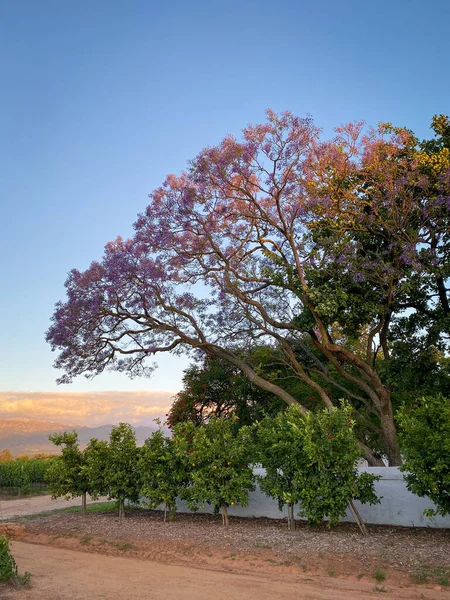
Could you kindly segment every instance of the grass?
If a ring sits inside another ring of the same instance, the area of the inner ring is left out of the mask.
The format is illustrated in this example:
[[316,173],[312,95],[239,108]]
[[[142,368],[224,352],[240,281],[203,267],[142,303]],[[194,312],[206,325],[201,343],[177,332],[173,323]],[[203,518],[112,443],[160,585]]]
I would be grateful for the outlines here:
[[429,583],[430,579],[429,575],[422,571],[420,572],[412,573],[410,576],[411,581],[416,584],[424,584]]
[[80,543],[84,545],[88,545],[91,541],[93,539],[92,536],[89,536],[87,535],[80,538]]
[[420,584],[424,584],[432,582],[436,583],[443,587],[448,587],[450,584],[450,569],[442,567],[433,567],[427,564],[423,564],[420,569],[410,575],[410,578],[413,583]]
[[382,582],[386,579],[386,575],[384,571],[379,567],[377,567],[375,572],[374,577],[375,578],[377,582]]
[[[89,504],[87,506],[87,513],[95,513],[112,512],[117,510],[117,505],[115,501],[107,501],[103,502]],[[81,506],[74,506],[66,508],[60,509],[55,510],[59,512],[76,513],[81,513]]]
[[118,550],[122,551],[125,551],[133,548],[133,544],[129,543],[117,543],[115,544],[111,544],[114,545]]
[[[21,517],[16,520],[30,520],[55,514],[68,513],[81,513],[81,506],[70,506],[72,507],[53,509],[54,510],[45,511],[36,514],[19,516]],[[105,501],[107,502],[102,502],[90,504],[87,505],[87,513],[98,513],[113,512],[117,510],[117,505],[115,501]]]
[[448,587],[450,584],[450,568],[445,568],[439,567],[433,569],[433,575],[437,578],[437,582],[440,586],[444,587]]
[[327,572],[330,577],[331,575],[331,577],[335,575],[335,569],[333,568],[328,568]]

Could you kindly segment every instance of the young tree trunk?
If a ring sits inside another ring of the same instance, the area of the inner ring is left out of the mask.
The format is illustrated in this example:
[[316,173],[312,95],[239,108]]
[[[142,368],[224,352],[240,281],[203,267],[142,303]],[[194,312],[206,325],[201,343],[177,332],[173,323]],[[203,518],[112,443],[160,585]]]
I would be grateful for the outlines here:
[[82,507],[81,505],[82,516],[85,517],[87,512],[87,493],[86,491],[82,493]]
[[125,516],[124,500],[120,498],[119,503],[119,521],[122,522]]
[[222,522],[224,526],[229,526],[229,520],[228,509],[226,505],[222,505]]
[[349,505],[352,512],[359,527],[361,532],[364,537],[368,537],[368,533],[365,524],[352,500],[350,500]]
[[386,397],[382,398],[381,413],[380,417],[382,434],[383,432],[385,450],[388,458],[389,466],[398,466],[402,464],[402,460],[393,413],[392,404],[389,392],[386,392]]
[[295,529],[295,518],[294,503],[288,503],[288,530],[290,531],[294,531]]
[[167,502],[165,502],[164,513],[164,522],[166,522],[167,518],[168,506]]

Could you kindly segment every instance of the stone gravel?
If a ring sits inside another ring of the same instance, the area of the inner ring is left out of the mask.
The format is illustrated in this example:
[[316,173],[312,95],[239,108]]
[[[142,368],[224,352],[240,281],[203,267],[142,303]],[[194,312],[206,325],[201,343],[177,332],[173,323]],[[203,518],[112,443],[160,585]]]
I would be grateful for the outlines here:
[[379,560],[401,570],[413,570],[427,565],[450,569],[450,530],[377,526],[369,526],[370,535],[365,539],[354,524],[343,524],[329,529],[325,526],[313,530],[300,523],[295,532],[288,532],[285,521],[263,518],[243,518],[233,517],[229,528],[223,527],[219,516],[200,514],[178,514],[175,521],[163,523],[162,512],[140,509],[128,511],[125,520],[121,523],[114,512],[100,513],[89,513],[85,519],[78,513],[56,513],[40,516],[24,521],[26,532],[35,535],[41,534],[72,537],[88,536],[123,542],[171,542],[187,547],[218,547],[226,551],[254,551],[258,549],[270,549],[276,556],[283,557],[303,555],[332,555],[343,559],[353,557],[372,563]]

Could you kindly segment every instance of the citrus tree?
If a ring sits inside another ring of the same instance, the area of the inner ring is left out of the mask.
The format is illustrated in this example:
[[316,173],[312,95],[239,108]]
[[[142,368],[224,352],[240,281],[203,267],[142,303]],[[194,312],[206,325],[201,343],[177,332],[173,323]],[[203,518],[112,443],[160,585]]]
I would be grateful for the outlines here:
[[56,433],[49,436],[49,440],[59,447],[62,447],[61,455],[53,458],[46,474],[46,478],[53,498],[64,496],[71,498],[81,496],[82,500],[82,514],[86,516],[86,506],[87,494],[89,491],[89,482],[85,468],[86,456],[79,448],[77,431],[72,432]]
[[85,458],[84,473],[88,482],[90,495],[95,499],[109,493],[107,468],[109,457],[109,446],[107,441],[100,441],[96,438],[91,438],[84,452]]
[[256,455],[258,461],[265,470],[265,474],[256,476],[258,483],[262,491],[267,495],[277,500],[281,511],[285,503],[288,508],[288,529],[292,531],[295,527],[294,505],[301,499],[301,492],[296,485],[295,477],[298,470],[303,468],[307,460],[305,451],[299,440],[298,430],[292,427],[286,414],[281,412],[273,418],[268,416],[255,425],[257,454]]
[[106,458],[105,472],[104,476],[108,495],[110,499],[116,499],[119,507],[119,519],[122,520],[125,515],[125,499],[132,503],[137,503],[139,499],[141,486],[140,473],[138,467],[138,462],[140,451],[136,444],[136,438],[131,425],[125,423],[121,423],[117,426],[112,428],[110,436]]
[[162,430],[158,428],[145,442],[141,450],[138,468],[141,481],[141,492],[145,499],[142,504],[151,508],[155,508],[161,504],[165,504],[164,519],[165,521],[168,513],[172,518],[176,509],[176,499],[182,487],[186,485],[188,478],[188,469],[185,457],[180,455],[176,448],[174,439],[166,436]]
[[418,496],[430,498],[436,504],[436,509],[429,509],[424,512],[429,516],[450,514],[450,399],[440,396],[422,398],[416,405],[402,408],[398,413],[401,447],[405,462],[401,468],[409,490]]
[[238,427],[236,418],[226,418],[212,417],[207,423],[197,428],[191,423],[177,425],[174,429],[176,450],[182,455],[190,471],[188,485],[181,490],[181,495],[192,510],[197,510],[199,505],[205,503],[213,505],[216,511],[221,511],[223,525],[229,526],[228,506],[248,505],[248,492],[255,489],[252,465],[252,439],[251,430],[246,426]]
[[365,473],[359,474],[356,467],[357,461],[361,454],[354,431],[355,422],[352,417],[352,409],[345,403],[340,408],[334,407],[330,410],[323,410],[316,413],[302,411],[296,406],[289,407],[286,411],[273,418],[267,418],[256,426],[256,436],[258,447],[258,458],[266,471],[266,475],[259,478],[261,489],[270,496],[276,498],[281,506],[287,502],[289,509],[289,527],[294,528],[294,504],[300,502],[300,515],[307,518],[309,525],[316,525],[328,517],[330,525],[337,522],[345,515],[349,504],[362,531],[366,533],[364,525],[353,503],[355,499],[373,504],[379,502],[374,490],[374,483],[378,477]]

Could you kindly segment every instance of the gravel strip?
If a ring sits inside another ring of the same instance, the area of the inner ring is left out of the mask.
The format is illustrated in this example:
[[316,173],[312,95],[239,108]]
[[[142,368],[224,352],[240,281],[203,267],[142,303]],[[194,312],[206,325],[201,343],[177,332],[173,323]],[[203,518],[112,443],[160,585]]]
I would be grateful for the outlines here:
[[311,529],[300,523],[296,532],[287,532],[286,521],[263,518],[232,518],[230,527],[224,529],[218,516],[202,514],[178,514],[175,521],[164,523],[161,512],[141,509],[128,512],[124,522],[120,523],[115,513],[90,513],[85,519],[78,513],[57,513],[24,521],[26,532],[35,535],[42,534],[73,537],[88,536],[124,542],[172,542],[187,548],[214,547],[229,551],[256,551],[260,549],[270,550],[279,557],[306,555],[329,555],[345,557],[355,556],[362,561],[382,561],[390,566],[404,570],[413,570],[427,565],[450,569],[450,530],[369,526],[370,536],[365,539],[353,524],[342,524],[329,530],[325,527]]

